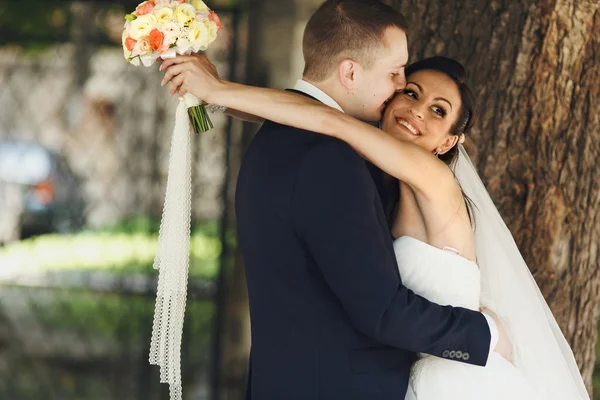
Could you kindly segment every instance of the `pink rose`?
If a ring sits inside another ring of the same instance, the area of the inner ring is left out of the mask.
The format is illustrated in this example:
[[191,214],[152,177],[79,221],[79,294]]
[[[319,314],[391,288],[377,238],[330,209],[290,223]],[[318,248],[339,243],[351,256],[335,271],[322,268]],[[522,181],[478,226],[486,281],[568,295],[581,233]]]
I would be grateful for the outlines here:
[[130,37],[127,37],[125,40],[125,46],[130,52],[133,51],[134,47],[137,42],[136,40]]
[[152,11],[155,5],[152,1],[146,1],[142,3],[136,8],[135,15],[140,16],[148,14]]
[[150,32],[149,36],[149,40],[152,50],[156,51],[160,50],[163,46],[164,40],[164,34],[157,29],[155,28]]

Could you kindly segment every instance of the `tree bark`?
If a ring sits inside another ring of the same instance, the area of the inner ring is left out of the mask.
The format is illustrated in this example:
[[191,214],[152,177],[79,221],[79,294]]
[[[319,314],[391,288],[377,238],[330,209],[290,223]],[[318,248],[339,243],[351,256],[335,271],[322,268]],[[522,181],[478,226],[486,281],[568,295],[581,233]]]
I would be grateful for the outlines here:
[[589,391],[595,360],[596,325],[600,295],[599,246],[600,238],[600,186],[595,168],[600,156],[600,5],[597,0],[570,0],[500,1],[474,0],[440,2],[436,0],[388,0],[389,4],[398,8],[408,18],[411,61],[434,55],[446,55],[462,62],[470,73],[469,81],[478,99],[479,118],[467,146],[492,196],[503,215],[575,354]]

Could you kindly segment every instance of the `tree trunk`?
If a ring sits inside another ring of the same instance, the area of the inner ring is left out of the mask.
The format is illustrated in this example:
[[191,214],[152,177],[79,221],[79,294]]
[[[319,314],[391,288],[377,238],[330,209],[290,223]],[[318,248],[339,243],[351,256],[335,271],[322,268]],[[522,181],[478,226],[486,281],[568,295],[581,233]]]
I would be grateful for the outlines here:
[[600,15],[600,3],[596,0],[517,0],[508,2],[480,0],[440,2],[436,0],[389,0],[408,18],[411,61],[434,55],[446,55],[461,61],[470,73],[470,83],[478,99],[479,119],[467,146],[491,194],[505,219],[575,354],[589,391],[595,359],[596,324],[600,290],[599,252],[600,234],[600,186],[595,168],[600,156]]

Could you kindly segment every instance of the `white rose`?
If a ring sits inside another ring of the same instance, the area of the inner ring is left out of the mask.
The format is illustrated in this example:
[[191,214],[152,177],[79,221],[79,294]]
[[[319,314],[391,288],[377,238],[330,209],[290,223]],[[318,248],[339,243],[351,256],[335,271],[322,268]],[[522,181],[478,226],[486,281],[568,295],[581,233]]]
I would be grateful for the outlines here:
[[180,34],[181,30],[181,26],[176,22],[171,22],[161,25],[160,30],[164,35],[164,41],[170,45],[174,43],[177,39]]
[[122,44],[125,45],[125,40],[128,36],[129,38],[129,32],[125,30],[122,33]]
[[175,58],[177,54],[176,48],[169,48],[169,49],[162,53],[160,56],[163,60],[173,58]]
[[135,57],[130,60],[130,63],[135,66],[139,66],[141,62],[139,57]]
[[206,11],[204,12],[200,12],[196,14],[196,20],[200,22],[204,22],[209,20],[209,15],[210,11]]
[[180,54],[185,54],[189,52],[191,46],[189,41],[188,39],[184,37],[179,37],[181,38],[178,38],[176,43],[177,49],[177,53]]
[[157,21],[156,17],[152,14],[147,14],[137,18],[131,22],[130,35],[133,39],[138,40],[149,35],[150,31],[156,27]]
[[126,21],[124,25],[124,30],[123,35],[126,36],[130,36],[131,25],[130,21]]
[[145,67],[149,67],[153,65],[155,62],[156,58],[158,58],[159,54],[157,53],[151,53],[150,55],[146,56],[141,56],[140,58],[141,62]]
[[175,18],[180,22],[186,25],[195,18],[196,15],[194,7],[190,4],[184,3],[176,7],[175,13]]
[[201,50],[205,50],[208,46],[209,35],[208,30],[205,24],[199,22],[194,20],[189,27],[188,39],[191,45],[195,52]]
[[155,7],[153,11],[158,23],[163,24],[167,23],[172,21],[174,12],[169,7],[165,7],[159,8]]

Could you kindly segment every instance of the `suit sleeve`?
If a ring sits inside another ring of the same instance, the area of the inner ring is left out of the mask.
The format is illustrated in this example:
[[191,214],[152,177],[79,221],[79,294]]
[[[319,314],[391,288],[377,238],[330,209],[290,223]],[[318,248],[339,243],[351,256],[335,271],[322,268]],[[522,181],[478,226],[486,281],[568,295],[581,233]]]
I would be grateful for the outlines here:
[[485,318],[481,313],[457,307],[441,306],[415,294],[403,285],[394,270],[397,266],[394,255],[386,245],[385,233],[378,223],[376,203],[378,202],[373,183],[362,159],[345,143],[335,140],[316,146],[305,155],[296,179],[292,203],[292,213],[297,231],[317,264],[330,288],[338,298],[356,328],[381,343],[404,349],[448,358],[449,353],[459,351],[470,355],[454,359],[477,365],[485,365],[489,354],[490,332]]

